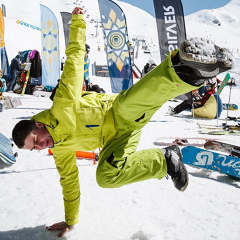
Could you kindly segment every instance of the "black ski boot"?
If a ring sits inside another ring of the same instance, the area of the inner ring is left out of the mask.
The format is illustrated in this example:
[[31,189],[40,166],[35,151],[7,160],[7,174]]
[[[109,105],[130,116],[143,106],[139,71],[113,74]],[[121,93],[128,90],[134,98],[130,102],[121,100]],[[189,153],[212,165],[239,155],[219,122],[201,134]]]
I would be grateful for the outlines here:
[[205,81],[212,78],[221,73],[229,70],[234,67],[234,58],[232,54],[228,49],[219,47],[217,46],[209,40],[201,38],[190,38],[183,42],[180,47],[177,55],[172,58],[173,68],[174,66],[175,71],[182,80],[190,84],[195,86],[199,86]]
[[188,173],[186,168],[182,161],[182,155],[180,150],[178,146],[174,145],[161,149],[165,157],[167,165],[167,172],[171,177],[175,187],[180,191],[182,191],[182,192],[187,188],[189,179],[188,178]]
[[179,50],[179,55],[181,62],[188,66],[192,68],[197,75],[204,78],[212,78],[221,73],[229,70],[234,67],[234,58],[232,54],[229,50],[225,48],[219,47],[209,40],[201,38],[191,38],[183,42]]

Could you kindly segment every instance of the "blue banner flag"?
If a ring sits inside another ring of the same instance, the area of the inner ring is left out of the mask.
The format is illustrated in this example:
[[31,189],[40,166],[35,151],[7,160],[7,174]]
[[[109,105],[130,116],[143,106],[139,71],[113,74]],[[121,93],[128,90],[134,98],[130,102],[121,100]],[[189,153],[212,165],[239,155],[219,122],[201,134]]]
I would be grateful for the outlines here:
[[112,93],[118,93],[123,90],[127,89],[133,85],[133,81],[131,61],[129,42],[128,36],[126,19],[124,14],[121,8],[117,4],[110,0],[98,0],[99,4],[100,13],[103,30],[105,49],[107,57],[107,61],[109,73],[111,81]]
[[44,5],[40,5],[41,15],[41,25],[42,47],[41,51],[42,59],[42,84],[46,86],[51,86],[53,87],[57,85],[57,80],[60,79],[60,66],[59,33],[59,29],[58,22],[55,16],[51,10],[45,6]]

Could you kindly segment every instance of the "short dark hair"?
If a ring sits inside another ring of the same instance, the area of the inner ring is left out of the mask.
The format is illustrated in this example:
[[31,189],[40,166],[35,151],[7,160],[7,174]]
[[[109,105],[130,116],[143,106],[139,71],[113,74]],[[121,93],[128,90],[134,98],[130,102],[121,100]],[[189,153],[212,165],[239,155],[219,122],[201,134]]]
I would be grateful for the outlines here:
[[15,126],[12,132],[12,137],[14,142],[17,146],[19,148],[23,148],[24,146],[26,137],[34,130],[38,129],[36,125],[34,120],[20,120]]

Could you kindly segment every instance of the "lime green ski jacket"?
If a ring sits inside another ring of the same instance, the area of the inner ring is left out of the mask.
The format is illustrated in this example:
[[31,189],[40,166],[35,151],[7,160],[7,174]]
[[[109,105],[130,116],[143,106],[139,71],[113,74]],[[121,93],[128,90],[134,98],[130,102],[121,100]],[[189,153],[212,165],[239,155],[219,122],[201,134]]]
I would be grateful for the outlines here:
[[80,204],[80,191],[77,165],[75,152],[78,150],[88,151],[103,147],[116,133],[111,107],[116,95],[112,95],[98,94],[94,92],[82,92],[84,72],[85,40],[86,25],[82,15],[73,15],[70,27],[70,34],[69,38],[70,42],[66,50],[67,57],[59,85],[54,98],[52,107],[32,117],[33,120],[43,123],[51,135],[54,141],[54,146],[52,150],[58,172],[60,176],[60,181],[63,191],[65,211],[65,220],[67,224],[72,225],[77,223]]

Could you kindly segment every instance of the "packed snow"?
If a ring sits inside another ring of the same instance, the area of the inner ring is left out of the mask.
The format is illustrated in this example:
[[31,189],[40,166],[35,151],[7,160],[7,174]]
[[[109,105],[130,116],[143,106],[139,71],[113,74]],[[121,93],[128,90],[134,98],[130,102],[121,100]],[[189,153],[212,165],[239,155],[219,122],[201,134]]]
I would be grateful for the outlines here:
[[[153,180],[132,184],[116,189],[103,189],[98,186],[95,179],[96,165],[90,160],[80,160],[76,161],[79,168],[79,178],[81,189],[81,200],[80,221],[73,230],[60,239],[77,240],[81,239],[96,240],[194,240],[206,239],[211,240],[240,240],[240,182],[220,173],[187,166],[190,180],[187,190],[181,193],[175,189],[171,179]],[[18,150],[14,146],[14,151],[18,152],[17,163],[7,168],[0,169],[0,240],[49,240],[58,239],[57,232],[48,232],[45,227],[64,220],[63,202],[59,178],[54,162],[53,157],[49,155],[47,150],[39,151]],[[106,64],[101,29],[96,29],[95,24],[90,23],[91,19],[99,19],[98,6],[97,0],[70,1],[24,0],[2,0],[6,7],[7,13],[5,20],[5,39],[7,52],[10,60],[20,51],[31,49],[41,49],[40,31],[27,28],[16,23],[18,19],[34,25],[40,27],[40,12],[39,3],[48,6],[58,18],[60,31],[61,56],[63,56],[65,45],[62,30],[60,11],[72,11],[76,4],[84,5],[90,17],[86,18],[87,24],[87,43],[91,46],[90,59],[92,64],[95,60],[100,64]],[[207,37],[219,45],[230,48],[235,57],[236,67],[229,72],[236,82],[236,86],[226,86],[221,94],[222,101],[226,103],[229,101],[240,106],[240,73],[239,22],[240,0],[233,0],[223,8],[211,10],[205,10],[185,17],[188,37]],[[168,106],[175,106],[181,102],[169,101],[160,108],[143,130],[138,149],[155,148],[154,139],[161,137],[208,137],[199,133],[197,123],[220,125],[226,122],[225,116],[240,116],[239,111],[223,111],[219,120],[201,119],[194,119],[190,112],[185,111],[176,116],[169,115]],[[136,36],[143,36],[147,41],[148,46],[152,54],[145,54],[142,49],[135,63],[141,70],[150,57],[156,56],[158,42],[155,19],[145,12],[128,4],[117,1],[125,12],[127,19],[129,36],[130,40]],[[10,139],[13,126],[20,120],[28,119],[41,111],[51,107],[52,103],[49,98],[26,95],[22,96],[11,93],[4,93],[4,96],[19,97],[23,104],[14,109],[6,109],[0,113],[0,132]],[[90,80],[105,89],[107,93],[111,93],[110,79],[92,76]],[[220,135],[217,139],[239,145],[240,135]],[[218,75],[218,79],[224,80],[225,73]],[[213,24],[217,18],[221,24]],[[238,124],[228,120],[227,124]],[[99,45],[102,51],[96,51]]]

